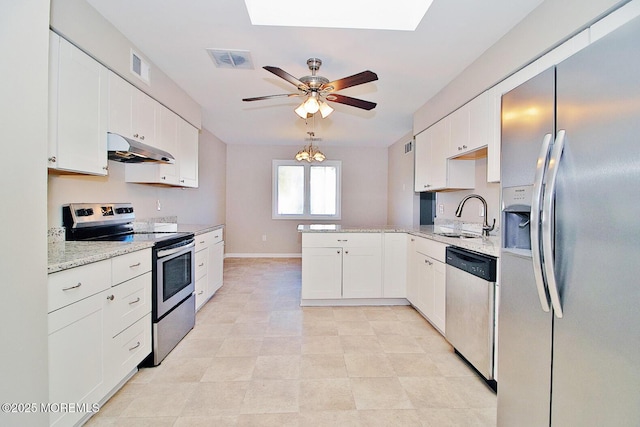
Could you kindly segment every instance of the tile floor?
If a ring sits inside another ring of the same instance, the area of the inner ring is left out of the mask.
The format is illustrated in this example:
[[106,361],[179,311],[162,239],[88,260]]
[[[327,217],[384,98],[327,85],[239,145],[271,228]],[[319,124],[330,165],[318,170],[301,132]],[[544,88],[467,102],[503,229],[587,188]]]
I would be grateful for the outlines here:
[[158,367],[141,369],[86,425],[91,426],[113,425],[122,426],[463,426],[496,426],[496,396],[454,353],[449,344],[414,310],[408,306],[385,307],[300,307],[301,259],[229,259],[225,260],[224,285],[198,313],[196,326]]

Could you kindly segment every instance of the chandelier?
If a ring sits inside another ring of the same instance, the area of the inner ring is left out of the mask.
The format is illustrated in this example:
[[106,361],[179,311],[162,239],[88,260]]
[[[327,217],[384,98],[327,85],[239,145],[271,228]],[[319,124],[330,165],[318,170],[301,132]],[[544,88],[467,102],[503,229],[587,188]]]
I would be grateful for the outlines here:
[[295,155],[295,160],[299,161],[307,160],[305,161],[310,162],[316,161],[320,162],[325,161],[326,157],[317,147],[313,145],[314,138],[315,136],[314,132],[306,132],[309,136],[310,141],[309,145],[305,146]]

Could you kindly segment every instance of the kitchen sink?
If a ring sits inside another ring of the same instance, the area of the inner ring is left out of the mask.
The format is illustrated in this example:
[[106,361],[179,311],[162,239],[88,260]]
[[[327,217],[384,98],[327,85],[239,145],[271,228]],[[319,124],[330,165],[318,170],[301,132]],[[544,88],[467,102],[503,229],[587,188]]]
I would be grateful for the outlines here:
[[467,233],[444,232],[443,232],[438,232],[440,233],[434,233],[435,235],[452,238],[460,238],[464,239],[471,238],[481,238],[481,236],[475,234]]

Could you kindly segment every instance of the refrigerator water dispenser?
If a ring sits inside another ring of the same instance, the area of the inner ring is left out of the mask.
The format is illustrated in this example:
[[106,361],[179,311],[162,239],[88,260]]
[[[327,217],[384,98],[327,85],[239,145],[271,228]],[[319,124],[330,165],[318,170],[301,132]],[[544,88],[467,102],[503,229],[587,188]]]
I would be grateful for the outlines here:
[[530,225],[530,219],[531,205],[533,186],[527,186],[509,187],[503,189],[502,199],[503,207],[503,220],[502,224],[503,234],[502,238],[503,248],[512,249],[520,249],[531,250]]

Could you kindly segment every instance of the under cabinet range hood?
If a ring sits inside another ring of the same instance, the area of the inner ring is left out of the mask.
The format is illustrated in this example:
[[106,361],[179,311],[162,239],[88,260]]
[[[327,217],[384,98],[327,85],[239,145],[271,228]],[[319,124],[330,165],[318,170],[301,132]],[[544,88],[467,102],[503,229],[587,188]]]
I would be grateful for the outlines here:
[[107,132],[108,159],[121,162],[130,163],[154,162],[167,163],[174,163],[174,158],[170,153],[140,142],[115,133]]

